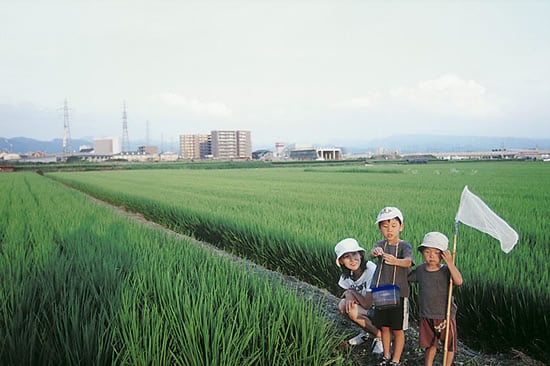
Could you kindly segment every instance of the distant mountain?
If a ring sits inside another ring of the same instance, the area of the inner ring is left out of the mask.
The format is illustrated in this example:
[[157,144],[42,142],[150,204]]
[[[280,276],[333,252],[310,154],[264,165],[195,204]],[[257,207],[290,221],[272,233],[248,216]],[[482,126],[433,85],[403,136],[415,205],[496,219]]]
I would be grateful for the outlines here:
[[[336,140],[331,143],[322,145],[326,147],[340,147],[347,153],[362,153],[375,152],[381,148],[387,151],[398,151],[402,153],[454,152],[483,151],[489,151],[495,149],[511,150],[518,149],[535,149],[550,150],[550,138],[531,139],[527,138],[505,137],[448,136],[432,135],[396,135],[385,138],[365,140]],[[4,151],[22,154],[26,154],[30,152],[42,152],[50,154],[62,152],[62,139],[56,139],[49,141],[41,141],[23,137],[9,138],[0,138],[0,151]],[[72,139],[72,151],[78,151],[81,145],[93,146],[93,138],[86,138],[80,139]],[[153,145],[159,145],[161,150],[178,151],[179,147],[177,143],[165,144],[150,143]],[[135,149],[141,145],[147,145],[142,141],[135,141],[131,148]],[[264,147],[269,150],[273,150],[273,147]]]
[[[62,139],[54,139],[50,141],[42,141],[24,137],[6,138],[0,137],[0,150],[20,154],[26,154],[30,152],[43,152],[48,154],[61,153],[63,150],[63,143]],[[91,140],[75,139],[71,139],[71,151],[78,151],[80,146],[83,145],[93,146],[93,142]]]
[[[63,147],[63,143],[62,139],[54,139],[50,141],[44,141],[23,137],[8,138],[0,137],[0,151],[10,152],[20,154],[27,154],[31,152],[42,152],[50,154],[62,153]],[[86,145],[87,146],[93,147],[93,137],[85,137],[78,139],[71,139],[71,151],[79,152],[80,146]],[[175,151],[179,150],[179,145],[175,143],[163,143],[151,142],[150,145],[158,146],[163,151]],[[136,140],[130,144],[130,149],[137,150],[138,146],[148,145],[146,141]]]
[[373,152],[381,148],[385,150],[397,150],[402,153],[454,152],[458,152],[489,151],[495,149],[509,150],[522,149],[535,149],[550,150],[550,138],[540,139],[536,139],[509,137],[494,137],[460,136],[420,135],[396,135],[391,137],[361,141],[355,141],[337,145],[345,148],[346,152],[350,153]]

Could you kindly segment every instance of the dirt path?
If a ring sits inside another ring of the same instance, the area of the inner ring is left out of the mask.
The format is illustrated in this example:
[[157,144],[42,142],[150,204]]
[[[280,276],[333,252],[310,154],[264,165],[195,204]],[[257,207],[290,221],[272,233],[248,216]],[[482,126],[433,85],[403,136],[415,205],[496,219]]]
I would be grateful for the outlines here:
[[[327,291],[301,281],[293,277],[269,270],[250,261],[228,253],[208,243],[196,240],[187,236],[171,231],[163,226],[144,218],[141,214],[129,212],[123,207],[114,206],[108,203],[89,196],[96,203],[110,207],[121,215],[134,219],[141,223],[167,232],[177,237],[184,238],[195,244],[222,256],[227,257],[243,265],[249,266],[251,270],[258,271],[268,276],[283,280],[290,288],[295,290],[306,298],[318,304],[328,319],[344,334],[349,333],[353,335],[357,334],[360,329],[347,319],[339,314],[337,309],[338,299]],[[544,363],[532,359],[518,351],[512,350],[506,353],[498,354],[484,354],[473,350],[467,347],[459,341],[459,350],[456,355],[454,365],[489,366],[515,366],[519,365],[528,366],[544,366]],[[339,347],[350,366],[369,365],[377,365],[379,358],[370,352],[371,340],[361,345],[348,347],[345,342]],[[422,351],[418,347],[418,332],[416,327],[412,326],[406,333],[406,343],[402,361],[403,365],[419,366],[424,364]],[[435,365],[441,365],[441,352],[438,352],[438,356]]]

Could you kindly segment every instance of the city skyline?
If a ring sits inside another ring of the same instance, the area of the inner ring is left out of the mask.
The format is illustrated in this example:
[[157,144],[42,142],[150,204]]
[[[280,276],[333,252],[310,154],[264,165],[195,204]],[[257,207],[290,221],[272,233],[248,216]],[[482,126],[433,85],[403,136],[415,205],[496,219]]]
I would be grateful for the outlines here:
[[122,136],[123,107],[126,103],[129,140],[177,141],[178,135],[215,130],[251,130],[255,146],[271,146],[277,142],[307,142],[320,145],[415,134],[550,138],[550,32],[550,3],[538,1],[512,2],[490,1],[401,1],[283,2],[271,0],[252,2],[246,0],[214,1],[100,1],[91,3],[64,0],[38,1],[7,0],[1,5],[0,32],[3,36],[0,82],[0,136],[8,138],[22,136],[46,141],[63,136],[63,102],[69,101],[71,138]]

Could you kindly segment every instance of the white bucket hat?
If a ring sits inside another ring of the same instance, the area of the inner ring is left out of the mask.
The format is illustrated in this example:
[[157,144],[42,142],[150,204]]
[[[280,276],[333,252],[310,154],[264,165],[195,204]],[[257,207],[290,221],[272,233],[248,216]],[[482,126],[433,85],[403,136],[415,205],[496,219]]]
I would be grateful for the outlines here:
[[358,241],[352,238],[346,238],[336,244],[335,249],[334,249],[337,257],[336,262],[337,266],[340,266],[339,260],[343,255],[347,253],[361,251],[365,254],[365,249],[359,246]]
[[402,212],[397,208],[395,207],[384,207],[379,213],[378,215],[375,223],[377,224],[383,221],[389,220],[395,218],[399,218],[399,219],[402,224],[404,220]]
[[439,232],[428,232],[424,237],[423,241],[418,248],[419,251],[421,251],[423,247],[434,248],[444,251],[448,249],[448,238],[443,234]]

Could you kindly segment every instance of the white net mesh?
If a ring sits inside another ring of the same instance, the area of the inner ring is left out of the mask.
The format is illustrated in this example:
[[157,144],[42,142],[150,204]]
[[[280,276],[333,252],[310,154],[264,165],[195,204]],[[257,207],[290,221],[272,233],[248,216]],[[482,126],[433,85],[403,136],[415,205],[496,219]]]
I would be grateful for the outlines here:
[[466,185],[461,196],[460,205],[455,220],[461,222],[466,225],[488,234],[500,241],[501,249],[506,253],[510,252],[516,244],[519,238],[518,233],[507,224],[503,219],[498,216],[478,197],[469,191]]

